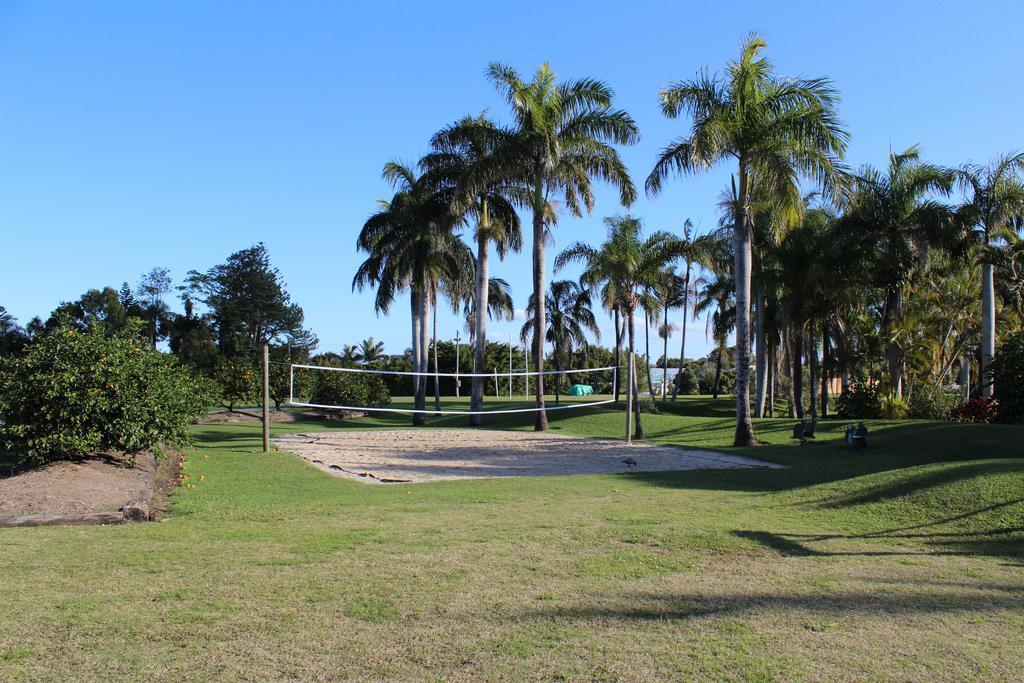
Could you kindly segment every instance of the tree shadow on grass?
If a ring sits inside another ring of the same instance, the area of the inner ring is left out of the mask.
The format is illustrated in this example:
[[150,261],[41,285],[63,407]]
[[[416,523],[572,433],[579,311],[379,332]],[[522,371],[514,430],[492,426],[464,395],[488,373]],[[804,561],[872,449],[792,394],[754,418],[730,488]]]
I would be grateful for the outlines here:
[[639,621],[687,620],[711,617],[728,617],[760,612],[773,614],[798,612],[818,615],[851,616],[898,615],[906,616],[960,613],[967,614],[1024,609],[1024,591],[990,590],[983,583],[976,586],[962,587],[955,591],[910,591],[844,590],[833,592],[774,592],[768,591],[734,594],[716,594],[704,591],[688,593],[682,592],[666,595],[653,595],[647,592],[626,592],[612,605],[584,604],[536,609],[508,615],[515,620],[614,620]]
[[[755,542],[784,556],[848,557],[852,556],[869,557],[898,556],[980,556],[1019,560],[1024,557],[1024,527],[1006,527],[974,532],[948,532],[920,533],[911,535],[901,534],[839,534],[821,535],[778,533],[764,531],[736,530],[730,533],[734,536]],[[811,547],[809,543],[837,540],[874,540],[881,541],[886,539],[918,541],[916,549],[896,549],[890,550],[880,547],[857,549],[827,550]]]

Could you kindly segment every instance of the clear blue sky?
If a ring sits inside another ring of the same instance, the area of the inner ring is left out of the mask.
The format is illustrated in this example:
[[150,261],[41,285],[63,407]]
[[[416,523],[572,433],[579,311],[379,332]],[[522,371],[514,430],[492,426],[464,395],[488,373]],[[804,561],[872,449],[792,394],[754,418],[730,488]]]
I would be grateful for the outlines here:
[[[544,59],[564,78],[590,76],[606,80],[641,127],[642,141],[623,155],[640,186],[661,146],[684,126],[661,117],[655,94],[668,82],[724,65],[748,31],[762,32],[781,75],[830,76],[843,94],[842,115],[852,134],[849,162],[883,164],[887,150],[921,142],[926,159],[943,164],[982,161],[1023,145],[1024,90],[1021,86],[1019,33],[1024,17],[1022,2],[755,2],[710,3],[532,2],[497,3],[185,2],[58,2],[5,0],[0,8],[0,303],[23,323],[92,287],[117,286],[160,264],[180,280],[189,269],[206,269],[236,250],[263,240],[326,350],[373,335],[395,353],[408,346],[408,306],[401,302],[387,319],[375,316],[370,295],[350,292],[351,277],[361,257],[353,248],[358,229],[388,188],[380,179],[381,164],[392,158],[415,162],[435,130],[463,115],[489,109],[500,120],[507,111],[482,74],[489,60],[505,61],[528,75]],[[708,228],[716,222],[715,203],[731,169],[724,167],[708,176],[671,181],[662,197],[637,201],[632,209],[652,229],[678,229],[686,216]],[[621,211],[612,193],[602,188],[594,216],[560,223],[549,257],[576,239],[601,240],[601,217]],[[529,258],[523,253],[492,269],[511,282],[518,307],[529,292]],[[689,335],[688,357],[707,351],[703,322]],[[447,313],[440,324],[449,339],[461,325]],[[495,335],[507,335],[513,325],[494,324]]]

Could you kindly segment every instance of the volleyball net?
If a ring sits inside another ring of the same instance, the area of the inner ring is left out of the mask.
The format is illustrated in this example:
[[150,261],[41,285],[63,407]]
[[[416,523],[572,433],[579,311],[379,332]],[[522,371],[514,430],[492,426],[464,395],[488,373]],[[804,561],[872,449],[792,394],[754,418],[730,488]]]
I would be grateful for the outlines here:
[[[459,373],[402,371],[300,364],[290,364],[289,385],[289,405],[316,409],[439,415],[480,415],[536,412],[537,376],[543,376],[545,396],[562,395],[559,403],[546,405],[545,410],[561,410],[596,406],[614,402],[613,396],[619,381],[618,368],[613,366],[537,372],[513,369],[503,371]],[[469,399],[474,378],[483,382],[483,404],[492,407],[481,410],[469,410]],[[418,383],[425,383],[420,391],[425,393],[427,406],[418,409],[413,403]],[[435,397],[441,397],[442,406],[434,405]]]

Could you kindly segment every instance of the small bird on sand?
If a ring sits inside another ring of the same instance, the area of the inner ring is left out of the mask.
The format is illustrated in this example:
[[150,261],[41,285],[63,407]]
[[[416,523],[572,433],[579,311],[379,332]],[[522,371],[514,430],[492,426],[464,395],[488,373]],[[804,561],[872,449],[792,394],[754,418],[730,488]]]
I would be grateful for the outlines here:
[[637,462],[633,457],[628,457],[620,462],[627,466],[627,468],[637,466]]

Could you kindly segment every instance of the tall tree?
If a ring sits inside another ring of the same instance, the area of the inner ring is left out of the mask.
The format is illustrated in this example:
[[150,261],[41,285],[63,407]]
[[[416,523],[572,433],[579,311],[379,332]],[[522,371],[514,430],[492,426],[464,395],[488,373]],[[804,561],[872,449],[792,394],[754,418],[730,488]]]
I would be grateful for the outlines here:
[[695,79],[674,83],[660,93],[663,114],[673,119],[685,112],[693,117],[689,135],[671,142],[662,151],[646,183],[648,194],[658,194],[668,174],[704,172],[727,158],[737,162],[732,191],[737,323],[736,446],[750,446],[755,444],[749,404],[751,252],[752,222],[750,206],[754,180],[777,196],[799,196],[798,177],[803,174],[818,182],[827,193],[835,193],[841,173],[838,163],[846,148],[847,135],[836,114],[837,92],[827,79],[778,78],[770,61],[760,54],[767,45],[760,36],[751,34],[741,45],[740,58],[728,64],[724,78],[703,71]]
[[1005,244],[1014,233],[1012,223],[1014,219],[1024,215],[1024,186],[1020,174],[1024,167],[1024,153],[1015,153],[1002,156],[987,166],[967,164],[956,172],[958,183],[968,198],[958,212],[958,216],[965,225],[975,232],[981,244],[982,278],[982,323],[981,378],[983,396],[992,396],[993,388],[989,367],[995,355],[996,324],[995,292],[992,247]]
[[18,324],[16,319],[8,313],[4,307],[0,305],[0,355],[15,354],[21,352],[29,341],[29,334]]
[[[546,341],[552,345],[552,358],[556,372],[561,373],[566,355],[570,357],[575,349],[588,346],[587,332],[591,333],[597,340],[601,337],[591,306],[591,293],[572,280],[559,280],[551,283],[549,295],[545,299],[547,328],[544,335]],[[526,344],[534,331],[533,309],[537,304],[536,299],[531,297],[527,306],[527,319],[521,330],[521,341]],[[556,403],[560,402],[562,375],[557,374],[554,383]]]
[[841,224],[845,231],[860,239],[859,251],[871,256],[873,284],[886,292],[880,322],[880,330],[887,343],[886,358],[892,396],[902,397],[903,386],[902,353],[894,338],[897,324],[903,315],[905,287],[931,247],[956,247],[961,235],[948,206],[935,199],[935,195],[948,196],[954,182],[954,175],[951,171],[921,161],[918,147],[914,145],[901,153],[890,152],[887,168],[884,172],[872,167],[862,168],[855,181],[854,190]]
[[[591,290],[603,287],[615,293],[615,299],[624,316],[628,333],[628,348],[631,359],[635,351],[635,313],[645,291],[655,283],[666,265],[673,257],[673,236],[665,232],[656,232],[646,239],[642,238],[642,225],[640,219],[632,216],[615,216],[604,219],[608,232],[608,238],[597,248],[581,242],[573,243],[554,260],[556,272],[570,263],[583,262],[584,271],[580,278],[581,284]],[[638,381],[634,371],[632,381],[625,389],[634,393],[635,437],[641,440],[644,436],[640,415]]]
[[280,340],[288,336],[307,339],[313,334],[303,328],[304,316],[301,306],[292,302],[282,275],[271,264],[268,250],[262,242],[234,253],[225,262],[203,273],[190,271],[187,278],[188,290],[194,300],[202,302],[209,310],[209,317],[217,337],[220,353],[227,355],[236,355],[256,348],[262,344]]
[[[685,354],[688,317],[692,304],[696,298],[696,268],[709,267],[713,249],[713,238],[708,235],[696,236],[693,224],[689,218],[684,220],[681,236],[676,237],[672,245],[677,257],[683,261],[684,269],[682,276],[682,295],[677,307],[682,309],[679,366],[681,371],[685,363]],[[679,387],[677,381],[673,386],[672,401],[676,400]]]
[[89,289],[77,301],[61,303],[51,314],[44,326],[48,330],[59,326],[63,320],[85,331],[95,324],[102,324],[108,334],[113,334],[123,328],[131,317],[128,310],[121,304],[119,293],[111,287],[101,289]]
[[[473,271],[472,254],[454,231],[456,223],[444,198],[410,168],[396,162],[385,164],[383,176],[397,190],[391,200],[379,202],[379,210],[366,221],[357,239],[357,248],[369,254],[353,278],[353,289],[376,287],[375,307],[378,312],[386,314],[398,293],[409,290],[412,313],[413,362],[416,374],[413,385],[415,408],[422,412],[425,408],[430,341],[429,323],[432,305],[436,298],[440,280],[446,278],[453,280]],[[425,415],[421,412],[413,415],[413,424],[425,424]]]
[[532,232],[533,295],[538,303],[534,310],[534,358],[537,373],[536,412],[535,430],[547,429],[543,378],[545,314],[545,233],[550,221],[550,201],[557,199],[574,216],[593,209],[592,179],[606,180],[618,189],[621,204],[629,206],[635,198],[636,192],[627,170],[613,144],[634,144],[639,138],[638,127],[625,111],[612,109],[613,92],[604,82],[591,79],[559,82],[547,63],[541,65],[530,82],[524,82],[515,69],[493,62],[488,69],[489,78],[505,97],[512,110],[516,142],[501,152],[503,175],[511,165],[518,168],[519,177],[528,184],[531,194]]
[[166,335],[170,312],[164,300],[164,296],[171,291],[172,283],[170,272],[167,268],[156,267],[143,275],[138,284],[137,290],[142,297],[141,305],[143,318],[147,321],[147,328],[151,343],[155,348],[158,338]]
[[[518,252],[522,246],[522,233],[516,207],[528,204],[527,186],[517,177],[518,169],[507,166],[507,160],[500,155],[501,150],[510,147],[514,141],[514,132],[496,125],[483,115],[475,117],[466,117],[438,132],[431,141],[433,150],[420,161],[432,181],[448,193],[453,213],[460,218],[473,220],[475,226],[474,237],[476,248],[474,297],[452,297],[453,305],[457,298],[472,302],[474,312],[477,307],[490,312],[491,279],[489,275],[489,251],[492,243],[501,261],[509,251]],[[476,367],[484,368],[488,315],[474,315],[471,336]],[[484,377],[474,376],[472,380],[470,411],[470,424],[482,425]]]

